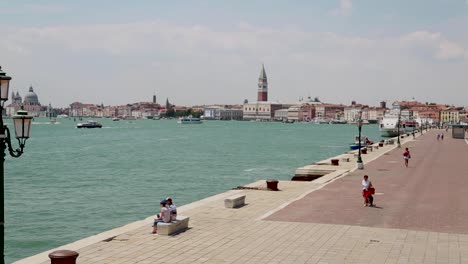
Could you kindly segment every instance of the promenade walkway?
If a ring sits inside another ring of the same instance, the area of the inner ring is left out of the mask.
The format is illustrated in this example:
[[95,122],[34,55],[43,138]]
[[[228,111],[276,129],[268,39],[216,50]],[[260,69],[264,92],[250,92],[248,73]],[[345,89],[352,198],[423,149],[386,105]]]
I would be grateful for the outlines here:
[[[179,214],[190,216],[189,230],[169,237],[150,234],[152,217],[119,229],[109,231],[62,247],[78,251],[80,255],[76,263],[220,263],[296,263],[468,263],[468,204],[463,202],[468,194],[467,183],[468,146],[464,140],[450,139],[447,134],[443,142],[437,142],[435,136],[437,131],[430,131],[414,140],[405,138],[403,147],[409,146],[412,153],[409,169],[404,167],[402,159],[402,150],[389,145],[364,155],[366,166],[364,171],[351,171],[355,166],[355,159],[337,166],[323,166],[338,171],[312,182],[281,181],[279,185],[280,191],[246,190],[233,190],[178,208]],[[360,195],[360,181],[364,173],[369,174],[377,189],[376,201],[378,208],[363,207]],[[246,205],[237,209],[224,208],[224,198],[237,193],[247,194]],[[50,263],[47,257],[48,251],[15,263]],[[258,181],[249,186],[265,187],[265,181]]]

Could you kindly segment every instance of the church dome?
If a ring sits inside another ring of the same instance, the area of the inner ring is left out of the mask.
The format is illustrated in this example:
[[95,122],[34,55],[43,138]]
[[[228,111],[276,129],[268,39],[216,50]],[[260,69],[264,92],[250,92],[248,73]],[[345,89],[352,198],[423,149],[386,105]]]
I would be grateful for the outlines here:
[[32,85],[29,89],[29,92],[25,95],[24,100],[24,105],[40,105],[37,94],[33,92],[33,88]]

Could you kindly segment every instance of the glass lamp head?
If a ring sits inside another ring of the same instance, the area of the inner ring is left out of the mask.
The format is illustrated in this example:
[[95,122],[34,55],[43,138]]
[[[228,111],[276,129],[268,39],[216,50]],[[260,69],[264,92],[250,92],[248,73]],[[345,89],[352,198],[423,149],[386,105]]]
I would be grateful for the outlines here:
[[16,138],[21,140],[22,139],[27,140],[30,136],[30,130],[33,116],[28,115],[27,111],[23,110],[19,110],[15,116],[13,116],[14,125],[15,131],[15,136]]
[[3,102],[8,100],[9,87],[9,83],[11,79],[11,77],[6,75],[6,73],[5,72],[1,70],[1,65],[0,68],[0,100]]

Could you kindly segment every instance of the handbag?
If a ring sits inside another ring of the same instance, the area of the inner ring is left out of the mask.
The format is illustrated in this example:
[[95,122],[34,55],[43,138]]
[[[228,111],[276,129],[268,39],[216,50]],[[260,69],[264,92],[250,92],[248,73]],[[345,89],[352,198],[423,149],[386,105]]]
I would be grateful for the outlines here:
[[368,189],[370,194],[372,195],[375,194],[375,188],[373,187],[371,187]]

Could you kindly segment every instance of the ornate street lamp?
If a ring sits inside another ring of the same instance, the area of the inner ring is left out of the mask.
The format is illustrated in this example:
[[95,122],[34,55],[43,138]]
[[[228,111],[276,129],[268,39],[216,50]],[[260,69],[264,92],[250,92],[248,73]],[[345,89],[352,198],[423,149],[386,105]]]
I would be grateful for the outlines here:
[[359,116],[358,123],[357,121],[358,129],[358,150],[357,167],[359,169],[364,169],[363,160],[362,162],[361,153],[361,133],[363,121],[362,120],[362,110],[359,110],[358,112]]
[[0,190],[1,206],[1,217],[0,221],[1,229],[1,250],[4,264],[4,199],[4,172],[5,152],[7,148],[11,156],[16,158],[22,155],[26,140],[29,138],[32,120],[32,116],[27,115],[27,111],[21,110],[13,117],[15,136],[17,139],[19,144],[19,148],[13,149],[11,141],[10,129],[3,123],[4,102],[8,100],[9,83],[12,77],[6,75],[6,73],[2,71],[0,66],[0,108],[1,112],[0,117],[0,147],[2,158],[0,164],[1,186]]

